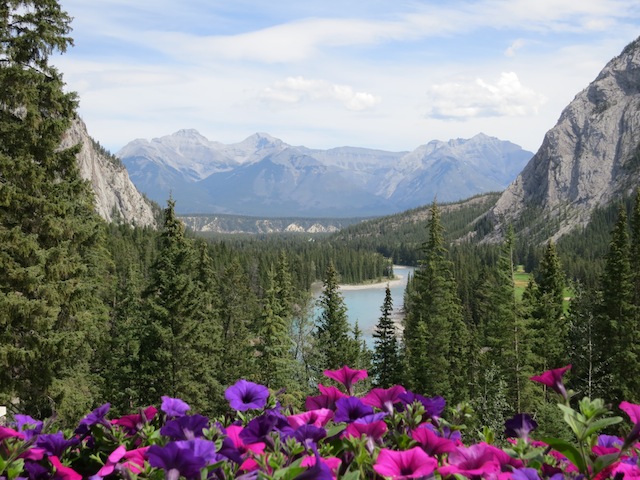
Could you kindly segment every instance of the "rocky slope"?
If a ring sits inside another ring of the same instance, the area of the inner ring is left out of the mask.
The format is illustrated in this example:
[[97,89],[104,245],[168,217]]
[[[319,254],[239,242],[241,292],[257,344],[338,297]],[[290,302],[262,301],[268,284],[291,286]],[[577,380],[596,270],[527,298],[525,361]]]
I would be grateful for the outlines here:
[[117,216],[123,222],[140,226],[154,226],[156,222],[152,205],[136,188],[130,179],[127,170],[116,158],[111,156],[97,146],[88,134],[86,126],[82,120],[76,119],[64,137],[61,143],[61,148],[67,148],[78,144],[82,145],[77,160],[81,175],[85,179],[90,181],[95,195],[95,207],[99,215],[107,221],[112,221]]
[[533,155],[514,144],[481,134],[469,139],[458,139],[445,142],[434,140],[410,152],[390,152],[363,148],[345,147],[323,150],[289,145],[264,133],[256,134],[237,144],[226,145],[208,140],[194,130],[182,130],[174,134],[150,140],[134,140],[118,152],[137,188],[159,203],[164,203],[171,191],[178,213],[217,213],[269,217],[360,217],[384,215],[431,203],[435,197],[442,202],[456,201],[480,193],[503,190]]
[[566,233],[587,223],[594,208],[607,204],[638,187],[640,178],[640,38],[627,46],[620,55],[609,62],[593,82],[575,97],[562,113],[556,125],[546,134],[542,146],[511,185],[505,191],[487,217],[494,229],[485,237],[485,241],[497,240],[506,223],[514,224],[517,229],[540,241],[550,238],[556,239]]

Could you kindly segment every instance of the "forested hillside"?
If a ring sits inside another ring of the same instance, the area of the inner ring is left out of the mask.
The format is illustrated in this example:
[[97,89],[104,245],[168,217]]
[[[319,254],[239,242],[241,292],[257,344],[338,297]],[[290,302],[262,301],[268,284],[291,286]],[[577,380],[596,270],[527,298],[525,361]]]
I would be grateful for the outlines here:
[[[91,189],[79,176],[76,160],[77,147],[60,149],[60,141],[76,115],[76,95],[64,92],[61,74],[49,64],[49,54],[69,47],[69,17],[53,2],[22,10],[19,3],[0,18],[0,267],[0,405],[41,418],[55,413],[62,421],[74,419],[107,400],[118,414],[159,402],[162,395],[182,398],[200,413],[221,414],[229,409],[222,392],[240,377],[258,382],[279,393],[282,405],[298,409],[326,369],[344,365],[372,371],[366,387],[398,382],[420,394],[446,397],[455,415],[468,416],[469,427],[491,426],[497,433],[512,414],[528,410],[552,429],[558,426],[559,415],[551,413],[552,399],[533,394],[528,378],[536,372],[573,363],[569,386],[581,395],[601,395],[609,401],[640,401],[640,272],[634,266],[640,262],[640,196],[596,211],[588,227],[555,243],[535,244],[505,227],[500,244],[475,245],[473,232],[483,228],[482,214],[495,204],[498,194],[479,196],[457,204],[431,206],[355,225],[333,235],[232,236],[205,239],[191,235],[175,214],[175,201],[168,199],[160,230],[106,222],[95,214]],[[384,298],[373,352],[365,346],[360,329],[349,324],[338,284],[387,279],[395,262],[419,266],[406,291],[404,318],[399,322],[389,321],[391,298]],[[514,275],[520,265],[532,278],[522,295],[516,295]],[[310,286],[317,281],[324,283],[317,305],[311,301]],[[573,298],[567,313],[565,306],[567,290]]]

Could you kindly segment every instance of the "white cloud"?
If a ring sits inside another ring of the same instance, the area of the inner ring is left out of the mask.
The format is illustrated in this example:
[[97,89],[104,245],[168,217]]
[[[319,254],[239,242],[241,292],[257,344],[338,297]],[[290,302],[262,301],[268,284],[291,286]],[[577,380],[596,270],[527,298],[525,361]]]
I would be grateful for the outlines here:
[[522,85],[514,72],[502,72],[497,82],[493,84],[487,82],[480,78],[470,81],[466,80],[432,85],[429,90],[430,102],[430,109],[426,116],[433,118],[452,119],[463,119],[476,117],[519,116],[532,115],[537,113],[539,107],[546,102],[546,98],[533,90]]
[[260,98],[270,103],[291,104],[297,104],[305,102],[313,102],[324,101],[328,99],[338,101],[348,110],[359,111],[370,109],[380,103],[381,99],[373,94],[355,91],[351,86],[333,84],[324,80],[312,79],[307,79],[301,76],[287,78],[283,81],[277,82],[272,86],[265,89],[260,93]]

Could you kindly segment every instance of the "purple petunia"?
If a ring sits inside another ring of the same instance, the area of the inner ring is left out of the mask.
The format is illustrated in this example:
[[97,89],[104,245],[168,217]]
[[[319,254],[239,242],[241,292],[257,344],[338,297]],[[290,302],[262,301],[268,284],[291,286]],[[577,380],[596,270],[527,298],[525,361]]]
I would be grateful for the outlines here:
[[48,455],[52,456],[61,457],[67,449],[78,444],[78,438],[65,439],[63,433],[60,431],[54,434],[40,434],[36,440],[36,446],[43,449]]
[[525,413],[518,413],[511,418],[505,421],[505,436],[513,438],[518,438],[528,440],[529,433],[537,428],[537,422],[531,418],[531,416]]
[[174,440],[189,440],[203,436],[203,429],[207,428],[209,422],[208,418],[198,414],[188,416],[182,416],[169,421],[161,428],[160,433],[173,439]]
[[244,411],[252,409],[260,409],[266,406],[269,395],[269,391],[267,387],[242,379],[231,386],[225,391],[225,398],[229,401],[231,408],[237,411]]
[[110,408],[110,403],[106,403],[101,406],[95,409],[81,420],[75,432],[81,435],[85,434],[89,432],[91,426],[101,424],[107,427],[110,427],[108,420],[104,419]]
[[337,400],[336,403],[336,411],[334,419],[335,423],[343,422],[350,423],[360,418],[373,414],[373,410],[372,407],[365,405],[358,397],[345,397]]
[[161,399],[162,399],[161,410],[169,417],[180,417],[185,415],[190,408],[188,404],[182,400],[178,398],[174,398],[166,396],[162,396]]

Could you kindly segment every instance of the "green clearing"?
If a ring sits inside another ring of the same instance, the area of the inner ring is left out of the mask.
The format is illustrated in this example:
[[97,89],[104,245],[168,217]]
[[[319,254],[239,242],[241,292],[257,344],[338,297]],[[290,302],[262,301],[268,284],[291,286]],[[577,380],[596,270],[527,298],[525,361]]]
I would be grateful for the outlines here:
[[[517,300],[521,300],[524,292],[529,282],[532,278],[532,274],[524,271],[524,265],[518,265],[514,274],[515,293]],[[566,315],[570,304],[570,300],[574,293],[569,287],[565,287],[563,295],[564,299],[563,304],[563,310]]]

